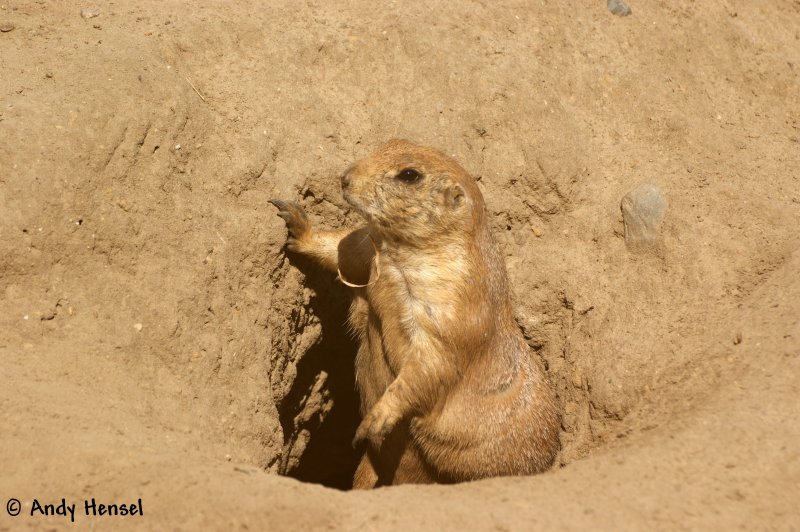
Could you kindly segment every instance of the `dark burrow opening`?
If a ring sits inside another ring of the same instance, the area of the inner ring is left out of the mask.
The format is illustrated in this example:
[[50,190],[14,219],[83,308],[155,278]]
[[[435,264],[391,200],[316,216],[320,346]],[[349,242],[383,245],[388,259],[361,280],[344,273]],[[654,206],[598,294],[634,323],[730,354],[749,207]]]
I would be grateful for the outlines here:
[[[307,276],[303,284],[313,290],[315,295],[310,299],[309,310],[318,317],[321,327],[320,340],[298,361],[296,377],[279,410],[279,417],[284,433],[286,453],[292,445],[291,438],[296,438],[299,432],[308,431],[308,443],[296,463],[280,472],[286,475],[304,482],[316,483],[343,490],[350,489],[360,455],[352,446],[351,442],[360,421],[359,399],[355,384],[355,356],[358,345],[347,324],[348,311],[352,296],[349,289],[336,280],[335,276],[323,270],[315,264],[303,258],[291,257],[290,262]],[[314,389],[323,373],[327,377],[319,390]],[[321,399],[320,405],[306,405],[316,396]],[[306,419],[304,411],[314,413]]]

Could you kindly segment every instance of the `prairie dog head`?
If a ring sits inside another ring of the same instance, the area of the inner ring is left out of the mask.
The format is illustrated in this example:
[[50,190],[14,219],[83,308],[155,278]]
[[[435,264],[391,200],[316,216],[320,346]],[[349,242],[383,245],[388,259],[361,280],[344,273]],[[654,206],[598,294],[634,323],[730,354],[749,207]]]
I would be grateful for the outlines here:
[[369,157],[357,162],[344,173],[341,179],[344,199],[366,218],[372,228],[390,239],[418,243],[448,236],[460,232],[472,233],[475,227],[483,218],[484,204],[482,196],[475,182],[458,163],[436,150],[416,145],[404,140],[391,140],[381,146]]

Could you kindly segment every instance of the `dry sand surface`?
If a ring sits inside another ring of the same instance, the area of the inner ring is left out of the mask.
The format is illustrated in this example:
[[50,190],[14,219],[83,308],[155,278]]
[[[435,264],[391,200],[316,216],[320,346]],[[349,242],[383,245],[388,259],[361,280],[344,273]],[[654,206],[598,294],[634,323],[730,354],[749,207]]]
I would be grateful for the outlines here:
[[[603,0],[554,2],[252,2],[126,1],[87,3],[6,0],[0,8],[0,501],[18,498],[23,514],[13,518],[0,508],[0,530],[68,527],[69,517],[30,515],[32,503],[77,503],[76,526],[100,529],[492,529],[800,529],[800,1],[631,0],[631,16],[613,16]],[[450,153],[478,178],[512,278],[518,322],[559,396],[564,412],[561,455],[552,471],[535,477],[494,479],[454,486],[406,486],[363,492],[344,492],[357,458],[349,443],[358,422],[352,372],[355,345],[345,329],[348,292],[329,274],[282,251],[287,232],[269,197],[300,200],[315,222],[330,229],[359,223],[341,197],[337,176],[351,163],[393,136],[410,139]],[[620,200],[642,181],[658,186],[669,203],[658,246],[636,253],[625,248]],[[106,503],[142,502],[144,517],[83,516],[83,499]]]

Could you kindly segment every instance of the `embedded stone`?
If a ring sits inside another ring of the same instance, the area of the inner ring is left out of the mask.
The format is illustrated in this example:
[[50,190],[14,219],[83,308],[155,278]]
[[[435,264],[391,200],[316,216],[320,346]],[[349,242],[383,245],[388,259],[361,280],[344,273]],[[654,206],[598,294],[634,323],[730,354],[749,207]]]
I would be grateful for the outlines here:
[[661,226],[666,213],[667,203],[659,188],[655,185],[650,183],[643,183],[628,192],[623,198],[621,203],[624,225],[624,235],[626,246],[631,250],[656,246],[661,240]]
[[631,14],[631,9],[626,3],[621,0],[608,0],[607,5],[610,12],[618,16],[626,16]]

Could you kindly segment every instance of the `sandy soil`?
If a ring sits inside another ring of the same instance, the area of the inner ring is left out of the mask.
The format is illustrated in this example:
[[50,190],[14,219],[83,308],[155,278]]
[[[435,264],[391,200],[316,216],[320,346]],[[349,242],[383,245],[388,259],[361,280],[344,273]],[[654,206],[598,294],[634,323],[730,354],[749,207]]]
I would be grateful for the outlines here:
[[[0,530],[67,527],[68,517],[30,515],[33,503],[77,503],[76,523],[85,528],[405,529],[418,524],[443,529],[800,529],[800,450],[800,4],[796,1],[635,1],[627,18],[611,15],[603,2],[318,2],[7,2],[0,7],[0,368],[0,502],[19,498],[22,514],[13,518],[0,509]],[[341,198],[336,177],[349,164],[392,136],[408,138],[447,151],[478,177],[513,280],[518,321],[557,390],[565,413],[559,464],[547,474],[450,486],[406,486],[363,493],[344,492],[356,457],[349,446],[357,418],[352,371],[353,343],[343,326],[348,293],[329,275],[282,252],[285,230],[268,198],[298,199],[321,226],[340,227],[358,222]],[[658,185],[669,204],[658,248],[632,253],[624,244],[620,199],[642,181]],[[109,503],[143,502],[144,517],[82,516],[84,498]]]

